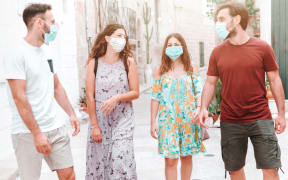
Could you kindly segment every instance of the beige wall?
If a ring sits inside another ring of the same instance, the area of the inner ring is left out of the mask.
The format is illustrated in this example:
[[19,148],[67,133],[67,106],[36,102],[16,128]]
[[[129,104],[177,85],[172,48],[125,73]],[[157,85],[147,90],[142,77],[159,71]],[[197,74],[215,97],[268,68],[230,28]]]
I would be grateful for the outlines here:
[[[199,49],[199,42],[204,42],[205,51],[205,66],[207,66],[209,61],[209,57],[211,52],[215,46],[215,34],[214,23],[205,23],[205,9],[203,9],[202,1],[177,0],[168,0],[166,1],[160,0],[160,33],[160,42],[161,46],[162,46],[168,34],[176,32],[182,34],[185,39],[192,57],[199,63],[200,56]],[[157,63],[159,64],[161,60],[157,59]]]
[[86,67],[86,63],[88,59],[88,48],[86,26],[86,13],[91,12],[89,11],[85,12],[85,0],[75,0],[75,10],[76,15],[75,17],[76,27],[77,51],[77,61],[78,67],[80,95],[83,95],[81,89],[83,87],[85,87],[85,77]]
[[[98,20],[98,0],[75,0],[76,15],[76,20],[77,42],[77,58],[79,73],[79,77],[80,89],[85,86],[85,78],[86,64],[88,56],[88,41],[90,41],[91,48],[97,35],[100,31]],[[125,0],[119,0],[118,3],[119,8],[123,7],[130,8],[136,11],[136,15],[137,15],[136,19],[142,18],[139,13],[140,7],[138,2],[141,2],[138,0],[133,1]],[[142,53],[140,50],[136,49],[136,53],[138,51],[140,52],[135,54],[136,60],[141,59],[141,56],[138,56],[138,54]],[[130,44],[137,44],[137,41],[134,39],[130,41]],[[136,38],[137,39],[142,37],[138,34],[141,33],[140,28]],[[104,17],[103,11],[106,11],[103,9],[101,9],[101,17]],[[107,1],[102,1],[104,8]],[[142,21],[139,20],[140,24],[139,28],[143,26],[141,26]],[[105,12],[106,16],[109,13]],[[86,9],[85,6],[85,1],[86,3]],[[102,26],[104,24],[102,21]],[[120,19],[123,17],[119,17]],[[142,14],[142,8],[141,11]],[[121,16],[121,11],[120,14]]]
[[256,6],[260,8],[260,32],[261,34],[260,38],[266,41],[271,45],[271,32],[272,28],[271,23],[271,16],[272,18],[271,11],[272,7],[271,6],[271,0],[267,0],[263,1],[264,0],[256,0]]

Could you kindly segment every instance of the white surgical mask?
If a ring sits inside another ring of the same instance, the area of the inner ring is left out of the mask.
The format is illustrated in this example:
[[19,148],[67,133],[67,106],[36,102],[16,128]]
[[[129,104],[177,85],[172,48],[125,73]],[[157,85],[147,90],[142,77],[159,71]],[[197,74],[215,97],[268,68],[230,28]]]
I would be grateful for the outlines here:
[[126,44],[126,42],[125,38],[119,38],[111,37],[110,41],[109,42],[112,47],[113,48],[115,52],[121,52],[124,48]]

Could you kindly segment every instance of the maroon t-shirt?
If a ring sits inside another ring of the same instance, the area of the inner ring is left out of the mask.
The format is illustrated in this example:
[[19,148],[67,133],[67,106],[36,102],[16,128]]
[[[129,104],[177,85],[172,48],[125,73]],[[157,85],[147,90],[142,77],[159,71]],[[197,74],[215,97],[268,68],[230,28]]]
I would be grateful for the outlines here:
[[221,114],[221,121],[228,122],[248,122],[266,119],[272,119],[271,113],[268,104],[268,99],[266,98],[265,77],[265,72],[278,70],[278,66],[276,62],[273,50],[269,44],[257,38],[250,38],[244,45],[232,45],[228,39],[214,49],[211,55],[207,75],[210,76],[219,76],[222,82],[222,91]]

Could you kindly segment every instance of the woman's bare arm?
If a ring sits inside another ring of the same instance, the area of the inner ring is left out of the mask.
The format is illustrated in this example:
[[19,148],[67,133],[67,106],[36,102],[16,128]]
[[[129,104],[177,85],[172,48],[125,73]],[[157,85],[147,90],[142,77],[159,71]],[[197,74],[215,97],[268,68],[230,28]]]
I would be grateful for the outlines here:
[[86,75],[86,102],[88,107],[88,111],[91,124],[91,126],[96,127],[98,127],[98,122],[96,114],[96,110],[95,95],[95,77],[96,79],[94,72],[95,61],[93,60],[89,60],[89,62],[87,66]]
[[138,98],[140,94],[139,91],[139,85],[138,74],[137,65],[134,59],[135,58],[130,57],[129,59],[128,57],[128,61],[129,69],[128,78],[130,90],[129,92],[121,94],[118,94],[117,97],[118,101],[123,102],[131,101]]

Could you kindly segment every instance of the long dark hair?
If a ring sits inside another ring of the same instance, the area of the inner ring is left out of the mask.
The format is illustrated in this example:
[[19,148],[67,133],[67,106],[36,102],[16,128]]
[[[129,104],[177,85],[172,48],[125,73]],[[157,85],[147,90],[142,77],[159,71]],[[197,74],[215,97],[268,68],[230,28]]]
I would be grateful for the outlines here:
[[173,33],[169,35],[168,35],[165,41],[162,52],[162,58],[160,68],[160,73],[161,75],[167,72],[171,69],[172,65],[172,60],[167,56],[165,52],[168,44],[169,39],[173,37],[180,41],[181,45],[183,49],[183,53],[181,56],[181,61],[184,66],[184,70],[189,73],[192,73],[193,71],[193,69],[191,65],[191,62],[187,46],[185,41],[183,37],[178,33]]
[[126,35],[125,40],[126,38],[126,44],[124,48],[120,53],[120,57],[124,64],[126,72],[128,72],[129,68],[128,67],[128,57],[132,57],[133,55],[131,49],[131,45],[130,47],[129,41],[126,30],[125,29],[123,25],[117,24],[108,24],[103,31],[99,33],[95,41],[91,50],[91,54],[90,52],[89,57],[88,64],[90,59],[91,60],[95,59],[95,61],[98,61],[98,58],[103,56],[106,54],[107,48],[107,43],[105,39],[105,36],[111,36],[115,31],[119,29],[123,29],[124,30]]

